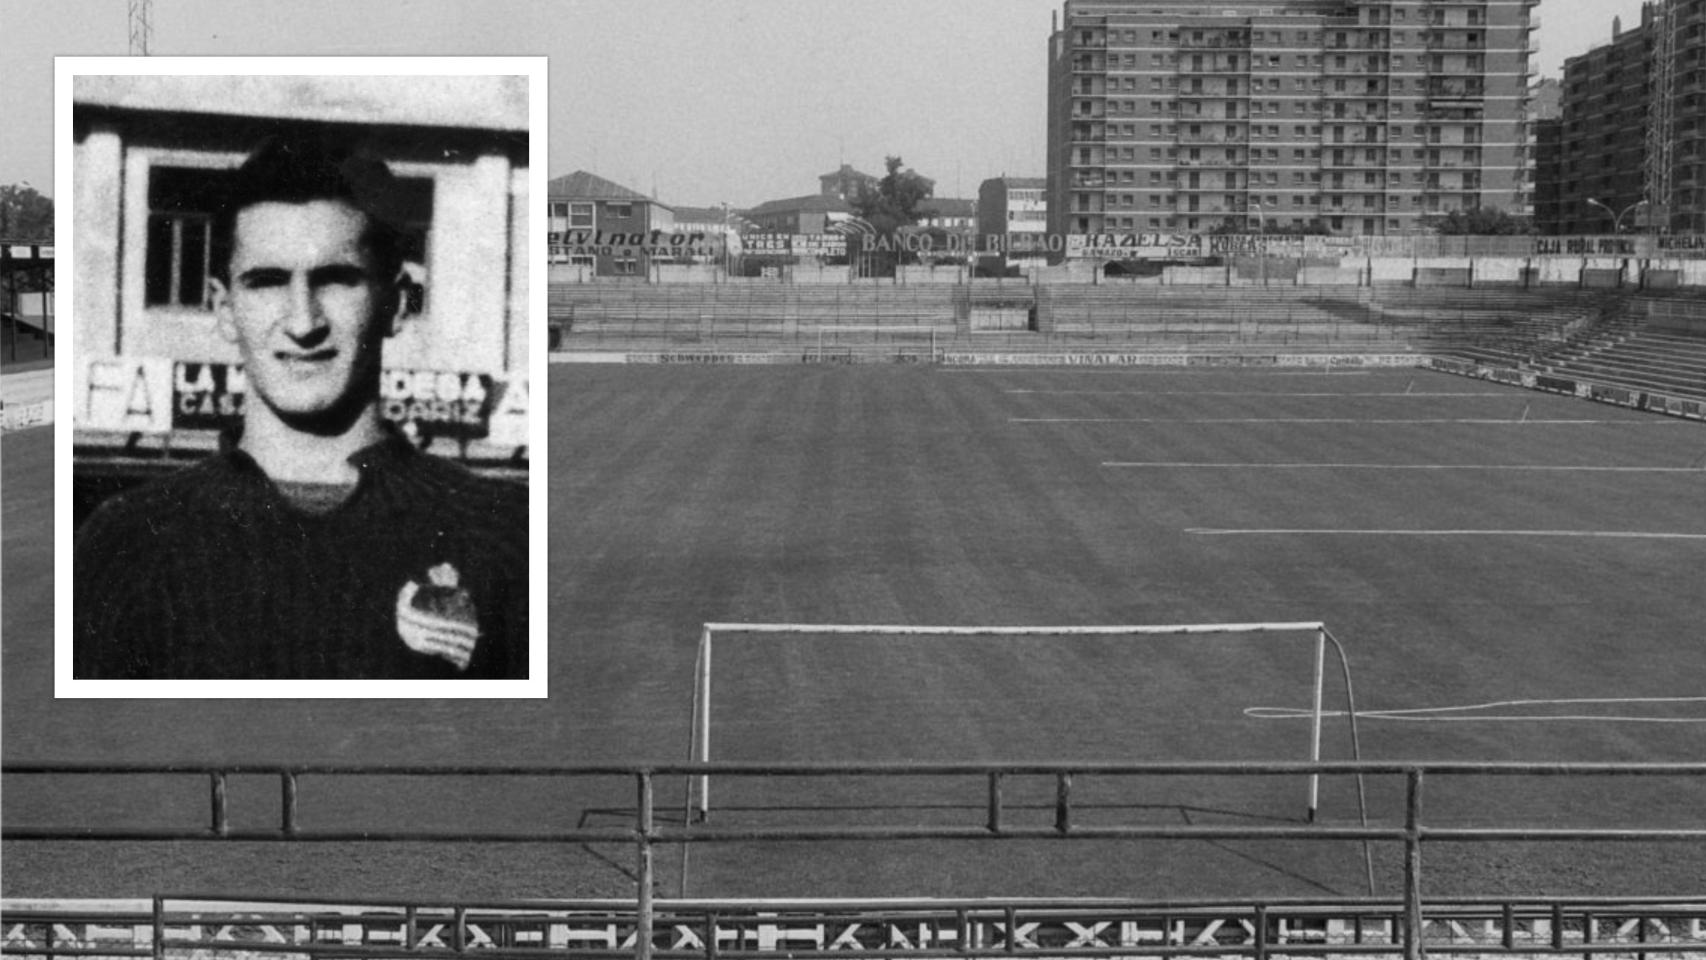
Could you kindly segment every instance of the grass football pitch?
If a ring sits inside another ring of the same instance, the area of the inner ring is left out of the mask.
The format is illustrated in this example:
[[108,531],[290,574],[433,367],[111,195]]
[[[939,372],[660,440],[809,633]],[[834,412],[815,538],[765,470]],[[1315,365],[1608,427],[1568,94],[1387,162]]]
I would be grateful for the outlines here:
[[[14,599],[48,553],[37,468],[46,430],[6,437],[5,756],[10,760],[499,763],[679,762],[687,756],[695,645],[703,622],[1021,625],[1324,621],[1347,647],[1367,760],[1697,761],[1706,751],[1699,573],[1706,550],[1706,432],[1699,424],[1422,371],[1128,369],[556,366],[551,374],[549,419],[551,699],[531,702],[52,701],[45,587]],[[713,685],[715,758],[751,761],[1304,760],[1307,722],[1250,715],[1247,707],[1307,707],[1312,653],[1305,637],[935,641],[800,636],[720,641]],[[1364,894],[1361,846],[1342,844],[1039,841],[917,844],[707,845],[692,851],[689,893],[710,896],[908,895],[1307,896]],[[7,844],[6,895],[121,896],[171,889],[469,896],[632,895],[630,855],[619,848],[369,845],[338,853],[273,845]],[[1699,891],[1699,846],[1526,843],[1428,846],[1428,894],[1661,894]],[[1430,783],[1425,818],[1434,826],[1697,826],[1706,783],[1676,779],[1528,779]],[[720,786],[712,815],[717,823],[979,823],[981,785],[947,782],[834,784],[815,780]],[[632,788],[510,784],[429,796],[409,784],[333,799],[341,822],[620,823],[633,805]],[[1082,798],[1089,816],[1124,823],[1302,823],[1303,784],[1252,779],[1099,784]],[[152,816],[116,786],[13,801],[92,819]],[[1322,819],[1355,822],[1355,790],[1335,781],[1323,787]],[[1370,784],[1371,816],[1385,824],[1401,818],[1402,783]],[[1047,789],[1016,783],[1012,801],[1046,821]],[[1397,850],[1375,850],[1381,892],[1396,893]],[[1328,721],[1326,758],[1350,758],[1343,720]],[[205,796],[183,797],[189,820],[205,816]],[[1344,697],[1330,673],[1329,709]]]

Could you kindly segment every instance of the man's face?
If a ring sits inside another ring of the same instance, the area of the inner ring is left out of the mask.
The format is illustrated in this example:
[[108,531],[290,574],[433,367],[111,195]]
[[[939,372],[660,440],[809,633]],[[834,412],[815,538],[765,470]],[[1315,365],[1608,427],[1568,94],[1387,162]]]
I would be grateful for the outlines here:
[[244,208],[236,215],[228,285],[214,281],[214,305],[221,333],[240,348],[252,402],[259,399],[283,419],[311,419],[339,408],[373,380],[381,339],[388,329],[394,307],[395,277],[378,277],[372,255],[363,242],[367,216],[349,205],[332,199],[300,203],[266,202]]

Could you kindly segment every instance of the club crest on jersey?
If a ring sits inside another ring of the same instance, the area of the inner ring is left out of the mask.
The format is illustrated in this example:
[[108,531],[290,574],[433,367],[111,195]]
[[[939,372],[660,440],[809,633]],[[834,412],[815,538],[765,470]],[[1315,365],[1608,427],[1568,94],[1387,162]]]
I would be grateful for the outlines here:
[[480,634],[477,612],[469,591],[461,586],[459,572],[450,563],[441,563],[428,571],[425,584],[410,580],[399,591],[396,607],[398,635],[409,648],[420,653],[444,658],[462,672],[468,668]]

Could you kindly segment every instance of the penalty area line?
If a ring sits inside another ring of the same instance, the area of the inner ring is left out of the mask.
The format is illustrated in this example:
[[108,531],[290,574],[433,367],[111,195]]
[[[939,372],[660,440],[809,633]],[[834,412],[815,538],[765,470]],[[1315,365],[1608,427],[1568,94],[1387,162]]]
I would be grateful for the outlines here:
[[1203,536],[1353,536],[1476,537],[1534,537],[1706,541],[1706,533],[1582,530],[1468,529],[1348,529],[1322,528],[1186,528],[1184,533]]
[[1526,472],[1670,473],[1698,474],[1706,472],[1706,468],[1698,467],[1555,465],[1421,464],[1329,463],[1292,462],[1266,463],[1182,462],[1105,461],[1099,465],[1104,468],[1127,469],[1147,468],[1152,469],[1327,469],[1393,471],[1503,471]]

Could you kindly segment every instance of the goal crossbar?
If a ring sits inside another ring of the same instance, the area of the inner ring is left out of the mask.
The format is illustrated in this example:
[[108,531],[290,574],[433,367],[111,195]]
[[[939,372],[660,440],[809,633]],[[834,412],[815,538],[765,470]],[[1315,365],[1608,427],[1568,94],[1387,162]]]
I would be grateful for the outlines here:
[[[1311,713],[1310,762],[1320,762],[1321,754],[1326,655],[1329,642],[1337,652],[1346,680],[1346,716],[1355,718],[1349,683],[1349,670],[1344,651],[1321,620],[1297,622],[1149,625],[1005,626],[939,626],[756,623],[704,623],[696,655],[689,754],[689,762],[708,763],[711,759],[711,686],[713,642],[717,633],[820,635],[929,636],[1173,636],[1203,634],[1314,633],[1315,649]],[[703,774],[688,780],[687,815],[702,820],[709,815],[709,775]],[[1313,823],[1318,809],[1320,774],[1310,775],[1306,816]],[[1361,756],[1353,735],[1353,752]]]

